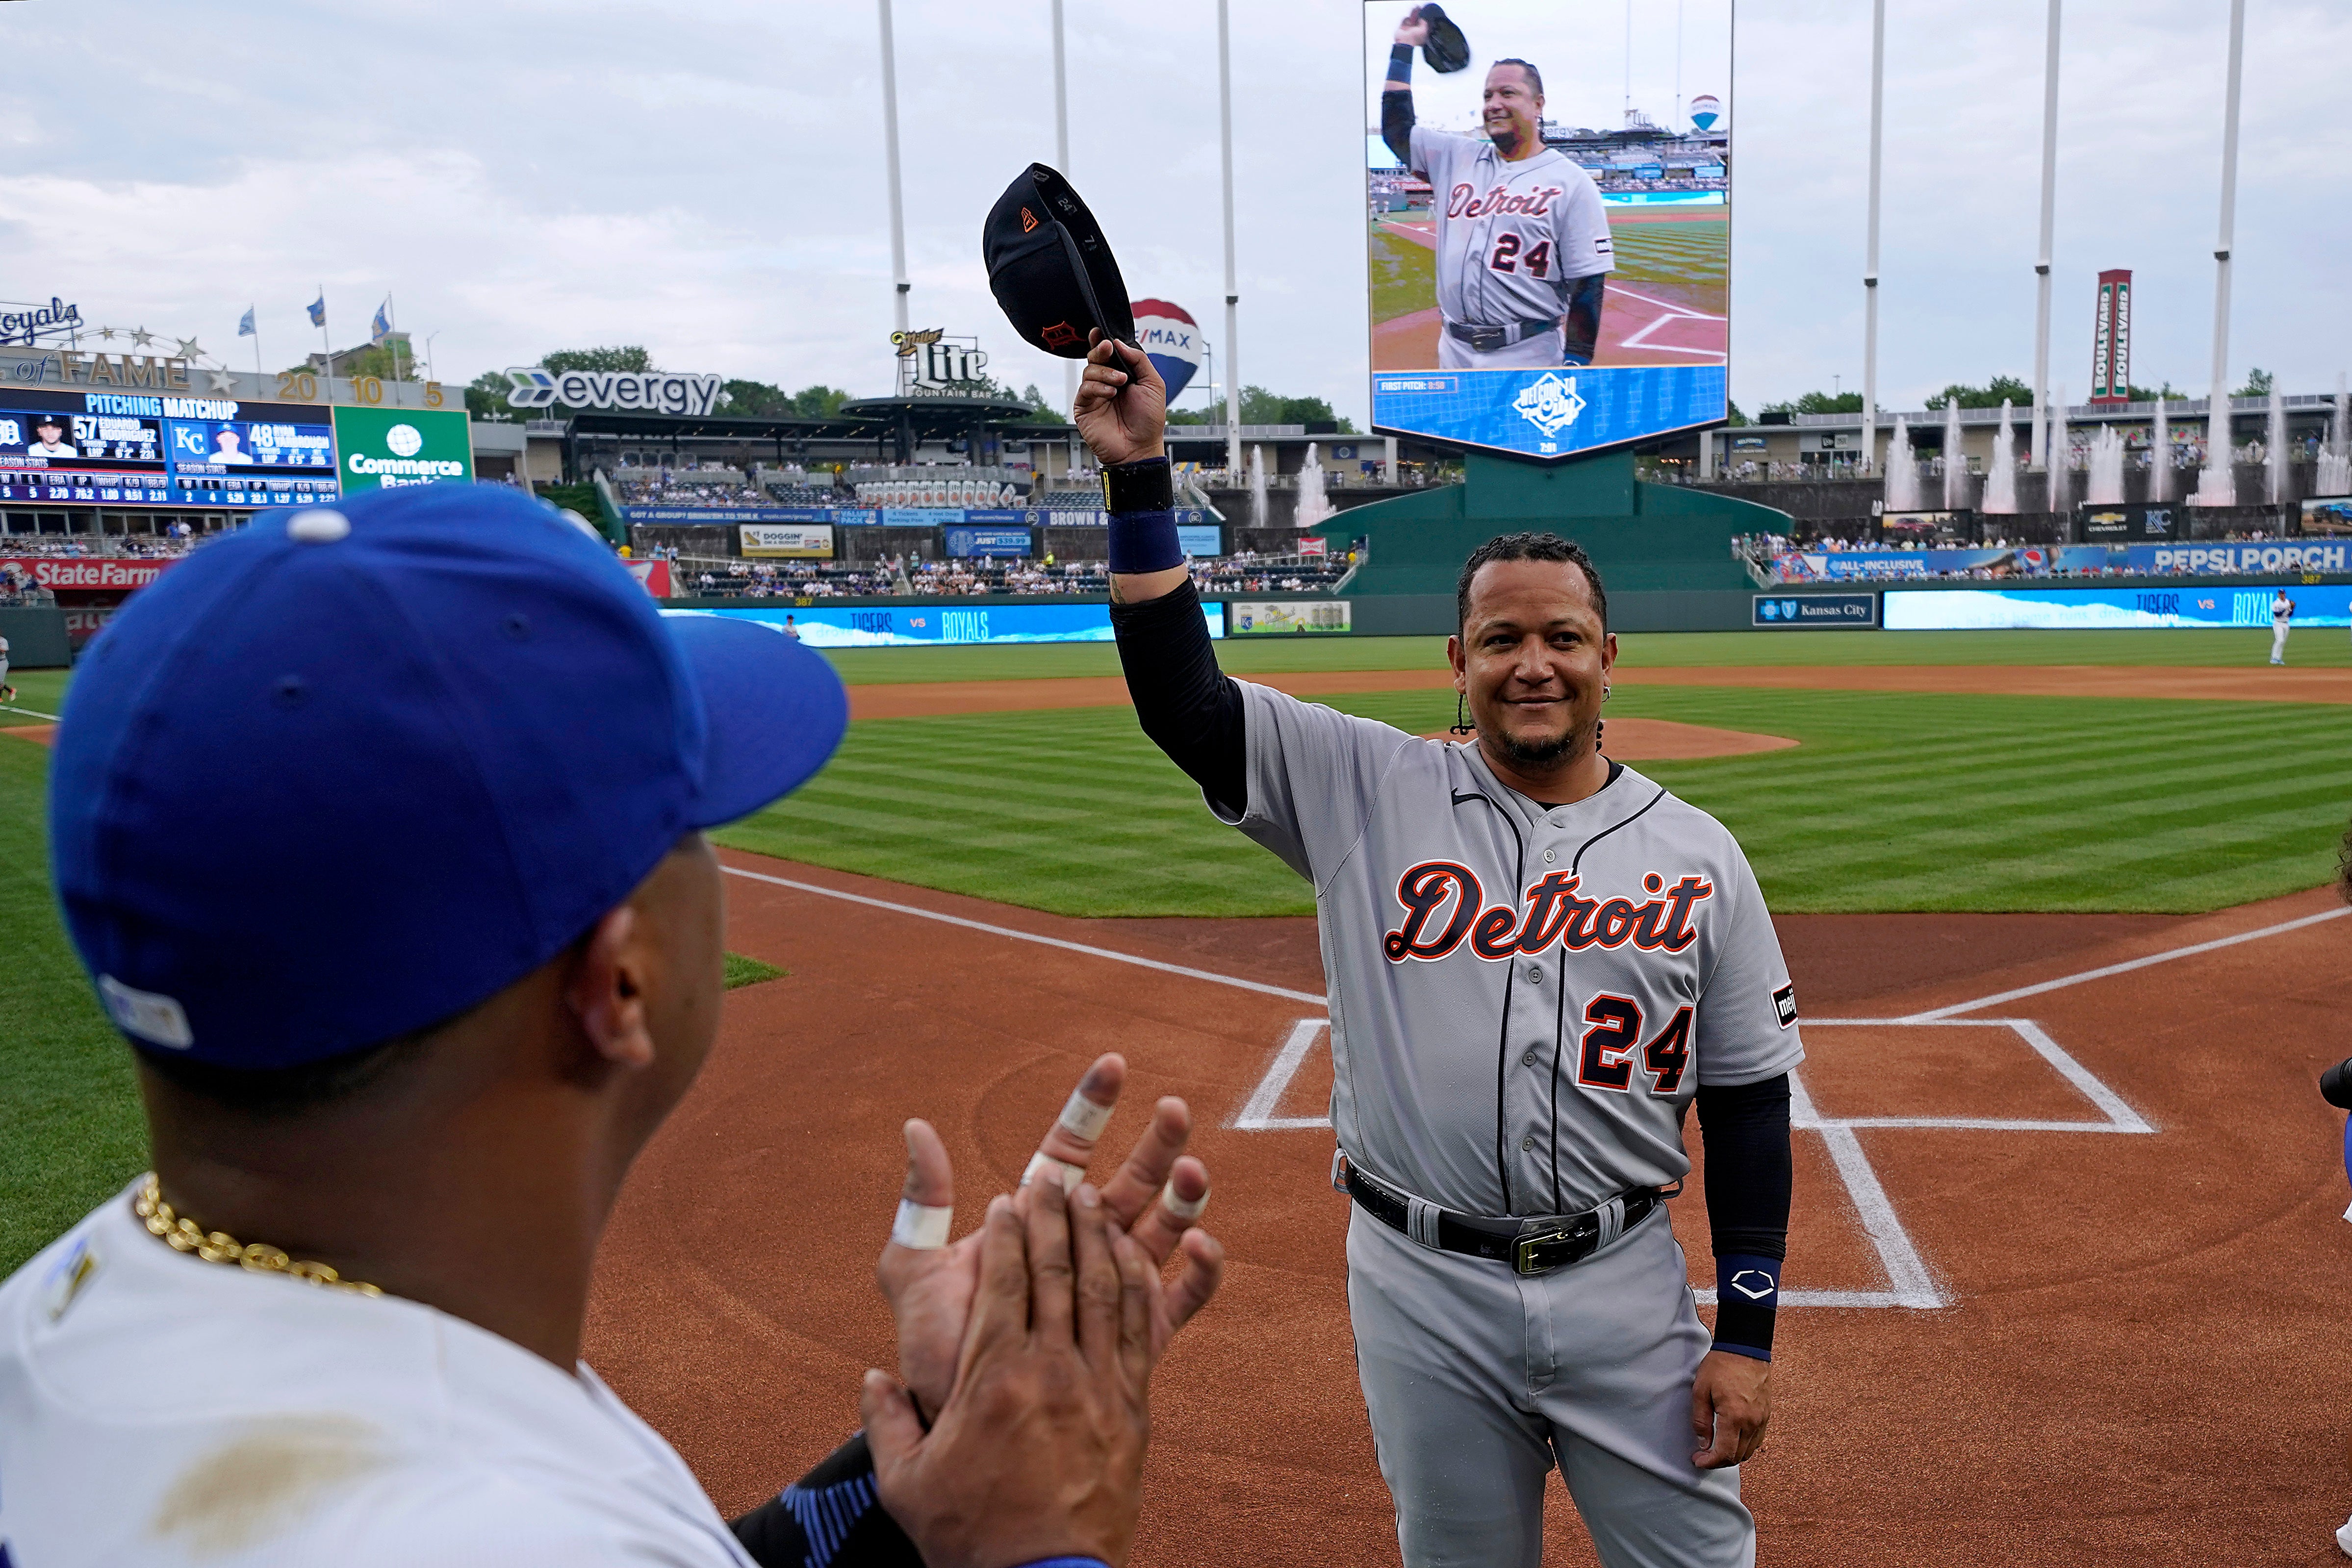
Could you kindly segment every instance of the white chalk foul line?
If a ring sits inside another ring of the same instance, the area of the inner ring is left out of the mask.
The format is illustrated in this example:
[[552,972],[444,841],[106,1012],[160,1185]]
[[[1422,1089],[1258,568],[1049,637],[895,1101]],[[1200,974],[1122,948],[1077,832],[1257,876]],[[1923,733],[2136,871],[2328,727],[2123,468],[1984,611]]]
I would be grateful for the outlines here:
[[1887,1117],[1815,1117],[1817,1125],[1853,1128],[1933,1128],[2014,1132],[2084,1132],[2147,1134],[2157,1130],[2116,1093],[2055,1042],[2034,1020],[2021,1019],[1832,1019],[1810,1020],[1809,1028],[1984,1028],[2011,1030],[2101,1112],[2102,1121],[1969,1117],[1896,1116]]
[[1909,1015],[1898,1021],[1908,1023],[1934,1022],[1959,1014],[2137,970],[2153,966],[2276,936],[2350,915],[2352,908],[2335,908],[2262,928],[2173,949],[1975,999]]
[[0,705],[0,712],[6,712],[23,714],[47,720],[61,722],[61,716],[11,705]]
[[1274,1061],[1233,1123],[1237,1131],[1292,1130],[1331,1126],[1328,1117],[1277,1117],[1275,1113],[1287,1087],[1322,1032],[1329,1027],[1328,1018],[1297,1019]]
[[746,879],[922,918],[960,927],[1321,1007],[1328,999],[1322,995],[1300,991],[1001,925],[731,866],[722,866],[728,873]]

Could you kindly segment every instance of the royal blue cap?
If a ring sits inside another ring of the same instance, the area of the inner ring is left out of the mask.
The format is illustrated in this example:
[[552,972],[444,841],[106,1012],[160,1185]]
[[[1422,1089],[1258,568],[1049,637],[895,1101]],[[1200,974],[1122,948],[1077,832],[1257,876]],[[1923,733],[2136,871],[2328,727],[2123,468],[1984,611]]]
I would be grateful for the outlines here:
[[384,490],[327,508],[269,515],[192,555],[131,599],[80,661],[56,738],[49,797],[53,873],[70,933],[112,1019],[137,1044],[227,1067],[259,1070],[320,1061],[437,1022],[485,999],[556,956],[628,895],[686,833],[742,817],[794,788],[822,767],[845,732],[846,695],[823,657],[760,624],[712,617],[667,619],[607,549],[546,505],[506,487],[446,484]]

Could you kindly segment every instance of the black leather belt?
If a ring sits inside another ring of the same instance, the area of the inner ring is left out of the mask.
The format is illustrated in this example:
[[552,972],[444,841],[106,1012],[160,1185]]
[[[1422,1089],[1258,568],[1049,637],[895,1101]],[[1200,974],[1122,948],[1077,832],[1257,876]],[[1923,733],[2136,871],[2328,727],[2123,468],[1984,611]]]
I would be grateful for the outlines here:
[[1449,319],[1444,324],[1448,334],[1478,352],[1491,352],[1528,340],[1541,333],[1560,329],[1559,318],[1526,319],[1512,324],[1495,326],[1472,325]]
[[[1348,1164],[1342,1179],[1351,1198],[1375,1218],[1420,1243],[1451,1252],[1507,1263],[1520,1275],[1540,1275],[1579,1261],[1599,1249],[1604,1236],[1603,1212],[1598,1209],[1575,1215],[1495,1219],[1455,1212],[1430,1205],[1416,1227],[1412,1200]],[[1621,1237],[1672,1195],[1661,1189],[1644,1186],[1622,1194],[1622,1218],[1615,1234]]]

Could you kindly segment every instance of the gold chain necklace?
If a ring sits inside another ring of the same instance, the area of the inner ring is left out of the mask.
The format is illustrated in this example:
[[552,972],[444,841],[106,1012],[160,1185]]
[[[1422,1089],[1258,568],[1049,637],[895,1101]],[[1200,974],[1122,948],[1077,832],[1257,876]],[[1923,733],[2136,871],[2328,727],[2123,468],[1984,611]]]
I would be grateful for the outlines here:
[[144,1176],[134,1201],[134,1210],[149,1231],[180,1252],[193,1255],[207,1262],[238,1265],[251,1271],[283,1274],[314,1285],[370,1296],[381,1296],[383,1292],[376,1285],[342,1279],[334,1268],[316,1262],[292,1260],[282,1249],[261,1243],[240,1243],[220,1231],[205,1232],[192,1220],[180,1217],[162,1197],[158,1176],[151,1172]]

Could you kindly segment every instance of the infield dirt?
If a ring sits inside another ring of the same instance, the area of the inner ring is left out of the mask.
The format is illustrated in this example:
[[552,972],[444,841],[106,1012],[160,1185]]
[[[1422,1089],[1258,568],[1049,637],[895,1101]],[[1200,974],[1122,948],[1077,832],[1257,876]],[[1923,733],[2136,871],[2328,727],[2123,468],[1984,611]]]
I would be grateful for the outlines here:
[[[1151,1096],[1185,1095],[1217,1186],[1209,1218],[1232,1260],[1224,1292],[1181,1338],[1159,1375],[1140,1563],[1393,1563],[1397,1552],[1352,1366],[1340,1245],[1349,1207],[1328,1188],[1329,1132],[1232,1125],[1286,1037],[1320,1005],[1115,960],[1118,952],[1315,997],[1322,987],[1311,920],[1077,921],[730,852],[729,947],[792,969],[793,977],[730,993],[720,1042],[700,1082],[636,1167],[600,1259],[588,1355],[626,1399],[676,1442],[726,1511],[758,1503],[855,1428],[857,1373],[889,1357],[889,1328],[869,1273],[903,1175],[898,1122],[919,1113],[938,1124],[958,1165],[961,1230],[1014,1177],[1084,1062],[1106,1048],[1127,1053],[1131,1082],[1108,1146],[1123,1149]],[[2031,1019],[2154,1133],[1895,1128],[1849,1134],[1946,1302],[1937,1309],[1790,1307],[1783,1313],[1771,1438],[1744,1477],[1768,1561],[1831,1564],[2325,1563],[2352,1494],[2345,1459],[2341,1126],[2311,1087],[2318,1068],[2352,1048],[2352,925],[2332,920],[1965,1014]],[[1804,1082],[1821,1114],[2081,1119],[2083,1096],[2003,1028],[1830,1027],[1819,1019],[1899,1018],[2333,909],[2317,892],[2207,916],[1828,915],[1779,921],[1810,1024]],[[1799,1130],[1790,1288],[1883,1292],[1885,1257],[1822,1132]],[[1329,1058],[1318,1046],[1279,1103],[1284,1116],[1318,1115]],[[1553,1487],[1548,1562],[1591,1561],[1562,1492]],[[1695,1179],[1671,1220],[1694,1259],[1706,1258],[1702,1180]],[[1040,946],[1022,932],[1100,950]]]

